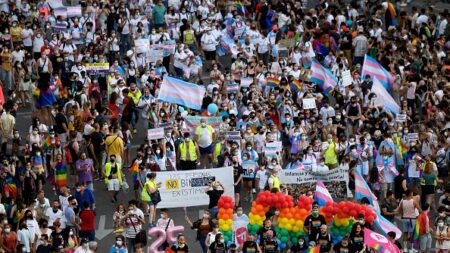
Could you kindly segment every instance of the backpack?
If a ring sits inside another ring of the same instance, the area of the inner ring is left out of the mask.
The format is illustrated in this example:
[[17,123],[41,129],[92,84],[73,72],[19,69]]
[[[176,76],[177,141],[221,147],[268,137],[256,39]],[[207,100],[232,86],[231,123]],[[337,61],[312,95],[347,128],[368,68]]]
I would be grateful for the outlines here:
[[137,244],[139,243],[144,245],[145,247],[147,244],[147,237],[146,230],[144,229],[140,230],[136,235],[135,240],[134,238],[134,243]]

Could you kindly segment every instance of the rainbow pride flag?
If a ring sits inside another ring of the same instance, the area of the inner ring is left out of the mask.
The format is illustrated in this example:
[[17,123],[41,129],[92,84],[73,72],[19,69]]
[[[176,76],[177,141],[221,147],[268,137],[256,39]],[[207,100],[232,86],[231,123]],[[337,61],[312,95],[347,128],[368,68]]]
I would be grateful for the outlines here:
[[239,14],[246,15],[246,8],[242,2],[240,1],[235,1],[235,4],[234,5],[236,9],[241,13]]
[[139,172],[139,167],[138,162],[139,161],[135,160],[129,170],[132,175],[133,180],[136,181],[137,181],[137,177]]
[[15,183],[14,182],[12,177],[7,177],[5,181],[4,190],[5,193],[9,193],[9,196],[13,198],[16,198],[17,196],[17,188]]
[[62,187],[68,186],[67,185],[67,168],[65,164],[61,161],[62,162],[58,162],[55,167],[55,183],[58,189],[59,189]]
[[302,83],[298,80],[293,80],[291,83],[291,85],[292,89],[296,91],[297,92],[302,90]]
[[301,251],[303,253],[320,253],[320,246],[316,246],[313,248],[311,248]]
[[278,87],[280,83],[280,80],[278,78],[272,77],[268,77],[267,80],[267,86],[273,88]]

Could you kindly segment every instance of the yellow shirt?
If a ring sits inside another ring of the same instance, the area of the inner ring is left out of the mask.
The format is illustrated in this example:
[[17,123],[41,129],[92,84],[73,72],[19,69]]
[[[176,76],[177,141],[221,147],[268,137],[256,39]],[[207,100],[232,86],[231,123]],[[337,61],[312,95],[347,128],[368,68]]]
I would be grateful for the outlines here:
[[22,28],[19,26],[15,26],[17,27],[11,27],[11,32],[10,30],[11,38],[11,39],[13,42],[17,42],[22,40],[21,35]]
[[1,56],[2,61],[2,65],[1,65],[3,70],[7,71],[11,71],[12,67],[11,60],[12,62],[12,57],[11,53],[2,53]]
[[121,152],[122,152],[124,145],[123,139],[116,135],[111,135],[106,138],[105,143],[106,149],[108,156],[108,157],[115,154],[116,158],[121,158],[122,154]]

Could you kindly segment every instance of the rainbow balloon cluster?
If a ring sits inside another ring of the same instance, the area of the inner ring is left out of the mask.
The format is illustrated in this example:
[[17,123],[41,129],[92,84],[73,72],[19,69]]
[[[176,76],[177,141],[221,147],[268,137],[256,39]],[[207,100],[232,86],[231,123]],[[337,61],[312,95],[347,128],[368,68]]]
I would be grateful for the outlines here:
[[219,199],[218,204],[219,211],[217,216],[219,223],[219,229],[224,236],[224,238],[227,243],[232,241],[233,237],[232,229],[233,223],[233,209],[234,205],[233,202],[232,197],[228,196],[223,196]]
[[[300,196],[297,202],[297,206],[295,206],[292,196],[281,194],[283,193],[272,193],[268,191],[264,191],[259,193],[256,199],[252,204],[251,211],[249,215],[249,221],[248,230],[250,234],[256,234],[266,218],[266,214],[272,206],[280,211],[278,218],[278,222],[274,229],[279,240],[280,249],[284,249],[289,241],[293,243],[297,242],[298,238],[307,234],[304,231],[304,222],[306,218],[311,212],[313,199],[305,196]],[[323,215],[328,223],[332,223],[331,231],[335,242],[341,241],[343,237],[349,233],[358,215],[363,214],[366,222],[372,224],[376,217],[374,211],[367,206],[362,205],[352,202],[344,201],[339,203],[333,202],[329,202],[318,211]]]
[[263,223],[266,218],[266,213],[269,211],[270,207],[274,207],[281,211],[281,210],[288,209],[294,206],[294,202],[292,196],[284,195],[280,192],[276,193],[272,193],[268,191],[264,191],[259,193],[256,199],[252,204],[251,211],[249,215],[249,221],[248,230],[250,234],[256,234],[258,230],[263,224]]
[[374,211],[367,206],[348,201],[345,201],[337,203],[328,203],[320,209],[320,213],[325,216],[327,223],[333,221],[331,231],[333,237],[334,243],[340,242],[344,236],[346,236],[351,230],[355,221],[356,221],[359,214],[364,215],[364,221],[372,224],[376,217]]

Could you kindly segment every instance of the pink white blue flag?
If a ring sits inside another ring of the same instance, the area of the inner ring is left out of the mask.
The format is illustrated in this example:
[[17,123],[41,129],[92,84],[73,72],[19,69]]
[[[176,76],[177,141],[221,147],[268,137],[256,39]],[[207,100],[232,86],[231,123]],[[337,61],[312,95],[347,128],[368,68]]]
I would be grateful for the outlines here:
[[159,100],[180,105],[197,110],[201,109],[203,99],[205,92],[205,88],[196,84],[187,82],[182,80],[166,76],[165,76],[162,83],[158,96],[158,100]]
[[370,75],[370,77],[374,79],[374,78],[378,79],[385,89],[392,89],[394,81],[394,79],[390,73],[379,63],[373,58],[367,55],[365,55],[365,57],[362,69],[362,78],[365,78],[366,75]]
[[377,96],[375,103],[376,106],[384,106],[385,110],[389,111],[393,113],[398,114],[400,111],[400,107],[397,103],[382,84],[377,78],[373,78],[373,84],[371,92],[375,93]]
[[321,65],[318,61],[314,59],[312,62],[311,69],[312,73],[311,74],[310,81],[315,83],[317,84],[325,91],[333,89],[338,83],[338,79],[332,74],[330,70]]
[[317,203],[318,201],[319,206],[325,206],[327,202],[333,202],[333,199],[331,195],[325,186],[323,182],[319,180],[319,181],[316,182],[316,189],[314,195],[314,199]]

